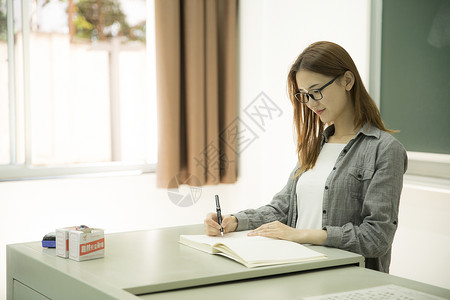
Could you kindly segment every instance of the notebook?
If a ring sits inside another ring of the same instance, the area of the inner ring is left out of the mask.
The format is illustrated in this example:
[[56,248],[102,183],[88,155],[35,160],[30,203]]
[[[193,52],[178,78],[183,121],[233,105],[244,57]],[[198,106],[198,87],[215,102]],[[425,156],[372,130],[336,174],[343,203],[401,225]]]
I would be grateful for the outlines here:
[[241,232],[237,232],[229,233],[223,236],[213,237],[205,235],[180,235],[179,242],[185,245],[210,254],[216,254],[224,256],[234,260],[249,268],[282,264],[302,262],[314,260],[327,259],[326,255],[320,253],[300,244],[284,240],[274,239],[256,236],[251,237],[247,236],[248,230]]

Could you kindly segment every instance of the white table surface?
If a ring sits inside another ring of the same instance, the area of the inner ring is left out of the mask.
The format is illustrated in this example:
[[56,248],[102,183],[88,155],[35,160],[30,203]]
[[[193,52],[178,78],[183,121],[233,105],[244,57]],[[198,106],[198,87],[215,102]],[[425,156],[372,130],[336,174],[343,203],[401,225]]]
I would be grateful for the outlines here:
[[8,289],[13,278],[38,291],[42,290],[42,294],[51,293],[59,293],[52,287],[46,287],[46,280],[41,280],[29,272],[32,265],[36,265],[40,273],[49,275],[58,273],[67,286],[69,281],[77,281],[77,286],[90,285],[107,294],[113,294],[114,290],[128,292],[132,294],[145,294],[189,287],[281,274],[346,265],[364,265],[364,258],[356,254],[332,248],[317,246],[310,247],[329,256],[324,260],[312,261],[299,263],[249,269],[234,261],[217,255],[207,254],[178,243],[179,234],[201,234],[203,230],[203,225],[188,226],[112,234],[106,234],[105,239],[106,246],[104,258],[81,262],[60,258],[55,255],[55,249],[42,248],[40,241],[13,245],[8,245],[7,250],[9,254],[8,265]]

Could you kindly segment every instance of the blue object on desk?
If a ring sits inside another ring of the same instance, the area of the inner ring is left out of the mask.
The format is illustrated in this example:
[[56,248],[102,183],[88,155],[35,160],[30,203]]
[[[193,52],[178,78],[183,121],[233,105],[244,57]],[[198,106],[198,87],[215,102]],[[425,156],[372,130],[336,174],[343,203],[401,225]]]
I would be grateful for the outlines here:
[[56,236],[55,232],[53,232],[45,235],[42,240],[42,247],[49,248],[56,248]]

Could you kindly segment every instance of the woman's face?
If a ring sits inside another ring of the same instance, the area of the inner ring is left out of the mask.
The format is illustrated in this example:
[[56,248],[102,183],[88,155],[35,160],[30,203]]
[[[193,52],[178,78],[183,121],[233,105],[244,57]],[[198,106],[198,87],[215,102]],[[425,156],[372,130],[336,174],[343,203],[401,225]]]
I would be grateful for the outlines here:
[[[323,123],[336,123],[352,121],[353,123],[354,113],[353,107],[350,96],[347,92],[345,80],[345,75],[339,77],[331,84],[327,86],[321,91],[323,97],[320,101],[313,100],[310,96],[309,100],[306,104],[308,108],[318,115]],[[296,73],[296,81],[300,92],[307,92],[313,89],[319,89],[332,80],[333,77],[326,76],[321,74],[305,70],[301,70]]]

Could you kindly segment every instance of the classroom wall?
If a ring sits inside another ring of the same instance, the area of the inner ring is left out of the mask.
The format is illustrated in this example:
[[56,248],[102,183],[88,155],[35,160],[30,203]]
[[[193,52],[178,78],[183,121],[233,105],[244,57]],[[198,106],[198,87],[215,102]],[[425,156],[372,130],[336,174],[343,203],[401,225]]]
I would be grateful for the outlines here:
[[450,272],[448,266],[450,266],[450,234],[448,230],[450,226],[450,184],[427,184],[410,176],[406,176],[402,193],[400,204],[398,229],[394,240],[390,273],[394,275],[427,283],[450,289]]
[[[241,0],[239,9],[240,17],[240,89],[239,93],[242,122],[254,131],[253,140],[239,155],[239,179],[236,184],[203,187],[198,201],[190,207],[179,207],[170,200],[167,190],[155,188],[155,174],[132,176],[94,177],[6,182],[0,184],[0,300],[5,300],[5,244],[39,240],[56,227],[80,224],[105,228],[106,233],[119,232],[189,224],[201,223],[206,213],[214,210],[214,194],[220,194],[223,213],[230,213],[249,207],[256,207],[266,203],[281,189],[296,161],[290,104],[286,94],[286,75],[290,64],[304,47],[317,40],[332,40],[344,46],[353,57],[366,83],[368,76],[369,46],[369,1],[351,0],[340,1],[328,0],[313,1]],[[400,221],[399,230],[404,226],[402,239],[396,241],[394,252],[392,265],[393,274],[403,274],[407,277],[450,288],[450,283],[439,278],[445,270],[436,274],[434,270],[450,264],[449,254],[438,256],[434,255],[439,246],[448,248],[450,244],[440,244],[440,239],[448,241],[449,234],[437,225],[431,225],[435,210],[450,221],[449,189],[426,190],[415,182],[405,187],[402,198],[401,213],[413,204],[417,213],[422,214],[422,207],[428,207],[426,222],[418,223],[416,219],[404,217],[404,221]],[[268,118],[262,128],[246,113],[263,98],[268,103],[276,103],[277,113]],[[408,231],[408,226],[420,231],[432,241],[430,248],[419,242],[413,231]],[[411,233],[422,254],[431,251],[426,261],[419,257],[411,257],[415,252],[411,250]],[[183,187],[179,192],[183,194],[190,192],[188,187]],[[321,12],[319,15],[307,13],[309,11]],[[402,203],[409,204],[405,209]],[[411,263],[420,260],[420,264]]]

